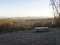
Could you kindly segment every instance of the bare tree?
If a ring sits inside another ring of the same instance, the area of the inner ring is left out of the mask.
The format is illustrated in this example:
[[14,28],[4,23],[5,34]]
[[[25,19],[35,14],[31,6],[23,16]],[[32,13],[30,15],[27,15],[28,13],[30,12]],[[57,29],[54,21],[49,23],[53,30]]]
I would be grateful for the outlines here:
[[58,15],[59,16],[60,16],[59,13],[60,4],[60,0],[56,1],[58,0],[50,0],[50,1],[53,11],[57,13]]
[[[56,25],[59,25],[60,23],[59,19],[60,21],[60,0],[50,0],[50,3],[54,12],[54,21]],[[59,18],[56,17],[57,15],[58,17]],[[55,15],[56,15],[56,16],[55,17]]]

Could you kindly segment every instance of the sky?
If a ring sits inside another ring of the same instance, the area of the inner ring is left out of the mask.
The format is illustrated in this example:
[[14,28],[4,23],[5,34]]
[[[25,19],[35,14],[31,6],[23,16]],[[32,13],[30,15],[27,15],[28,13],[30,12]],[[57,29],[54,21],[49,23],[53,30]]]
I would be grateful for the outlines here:
[[50,6],[48,5],[50,4],[49,0],[0,0],[0,18],[3,17],[53,17],[52,12],[52,10]]

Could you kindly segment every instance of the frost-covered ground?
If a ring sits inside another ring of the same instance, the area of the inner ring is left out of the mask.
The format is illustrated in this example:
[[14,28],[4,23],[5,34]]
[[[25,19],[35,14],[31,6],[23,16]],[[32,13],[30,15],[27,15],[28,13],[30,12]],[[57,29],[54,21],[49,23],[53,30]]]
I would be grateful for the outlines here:
[[4,34],[0,34],[0,45],[60,45],[60,29],[56,29],[51,31],[45,32],[43,32],[35,33],[31,31],[20,31],[9,33]]

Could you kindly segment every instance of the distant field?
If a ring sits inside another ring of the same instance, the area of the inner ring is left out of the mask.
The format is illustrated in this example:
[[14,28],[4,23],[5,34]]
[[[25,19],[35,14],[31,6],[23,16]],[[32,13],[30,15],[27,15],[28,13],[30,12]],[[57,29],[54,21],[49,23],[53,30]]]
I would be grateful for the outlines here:
[[33,18],[7,18],[5,19],[0,19],[0,33],[1,31],[4,32],[8,32],[17,31],[23,29],[23,30],[26,29],[31,29],[35,27],[48,26],[50,26],[52,21],[54,20],[51,18],[40,19],[38,18],[39,19],[35,18],[31,19]]

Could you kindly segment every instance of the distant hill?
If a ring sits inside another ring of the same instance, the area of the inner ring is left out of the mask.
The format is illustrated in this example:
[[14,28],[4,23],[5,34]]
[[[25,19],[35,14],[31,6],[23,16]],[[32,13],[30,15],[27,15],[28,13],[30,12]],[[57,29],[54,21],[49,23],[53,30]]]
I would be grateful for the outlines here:
[[50,19],[52,18],[48,18],[47,16],[47,18],[43,17],[45,18],[39,17],[14,17],[11,19]]
[[45,17],[0,17],[0,19],[10,19],[8,18],[13,19],[48,19],[48,16],[47,18]]

